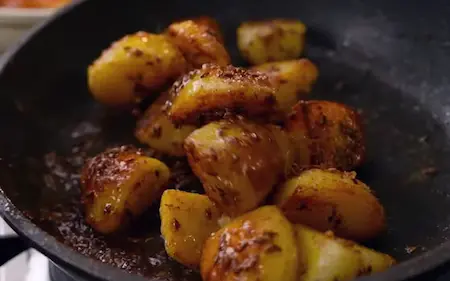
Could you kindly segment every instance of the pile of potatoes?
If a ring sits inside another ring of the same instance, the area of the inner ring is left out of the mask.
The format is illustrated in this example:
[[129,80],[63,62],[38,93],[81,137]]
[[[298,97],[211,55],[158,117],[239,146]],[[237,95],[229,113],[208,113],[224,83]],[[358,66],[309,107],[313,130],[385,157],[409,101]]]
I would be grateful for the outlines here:
[[95,99],[111,107],[127,108],[148,99],[155,100],[137,122],[135,136],[143,144],[166,155],[187,158],[193,173],[202,183],[205,194],[196,194],[174,189],[164,190],[170,176],[170,169],[161,161],[147,156],[138,148],[127,146],[109,149],[86,162],[82,174],[82,194],[87,222],[97,231],[106,234],[117,232],[127,226],[131,218],[138,216],[160,198],[161,231],[168,255],[188,267],[200,269],[203,280],[316,281],[345,281],[386,269],[395,263],[394,259],[349,241],[364,241],[375,237],[385,229],[385,215],[383,207],[368,186],[358,180],[352,170],[362,164],[365,154],[364,136],[359,114],[352,108],[335,102],[306,99],[318,77],[318,69],[310,60],[300,57],[304,48],[306,28],[300,21],[280,19],[243,23],[237,30],[238,47],[242,55],[252,66],[248,68],[233,67],[218,23],[208,16],[173,22],[161,35],[142,32],[126,36],[113,44],[88,68],[88,85]]

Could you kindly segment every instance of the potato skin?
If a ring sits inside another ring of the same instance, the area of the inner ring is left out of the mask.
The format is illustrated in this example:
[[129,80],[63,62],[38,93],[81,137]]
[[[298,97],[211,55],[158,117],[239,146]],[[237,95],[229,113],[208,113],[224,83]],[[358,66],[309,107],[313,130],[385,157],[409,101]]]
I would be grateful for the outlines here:
[[204,245],[201,263],[201,273],[203,281],[229,281],[236,280],[259,281],[273,281],[277,280],[290,281],[297,280],[298,257],[294,232],[292,226],[275,206],[265,206],[237,218],[210,237]]
[[303,281],[333,281],[337,280],[344,281],[350,281],[357,277],[383,271],[395,264],[395,260],[388,255],[374,251],[365,247],[358,245],[353,242],[335,237],[331,232],[321,233],[302,225],[295,225],[294,227],[296,234],[299,257],[299,263],[301,266],[300,279]]
[[161,194],[164,184],[169,180],[170,172],[167,166],[158,160],[143,155],[141,151],[129,146],[121,146],[121,147],[110,149],[96,156],[87,162],[83,168],[81,177],[82,195],[82,202],[84,203],[86,219],[87,223],[99,232],[106,234],[114,232],[125,226],[130,216],[138,216],[150,206],[154,200],[158,199]]
[[311,92],[312,88],[318,77],[319,72],[317,67],[308,59],[301,59],[297,60],[292,60],[277,62],[273,62],[255,66],[250,69],[256,70],[267,74],[277,89],[275,95],[279,105],[282,110],[287,113],[291,113],[293,106],[297,103],[299,99],[305,98],[306,95]]
[[216,120],[221,119],[228,114],[241,114],[251,118],[279,118],[280,111],[276,102],[275,93],[275,89],[271,84],[267,75],[257,72],[231,66],[221,67],[210,64],[206,64],[200,69],[192,71],[176,82],[171,90],[171,95],[174,97],[172,105],[169,111],[169,116],[172,121],[177,124],[188,124],[201,125]]
[[163,35],[156,35],[143,32],[139,32],[124,37],[111,45],[108,49],[104,50],[100,57],[91,64],[88,69],[88,82],[89,88],[95,99],[102,103],[112,106],[126,106],[138,102],[144,97],[168,83],[173,81],[187,70],[187,64],[181,52]]
[[190,65],[194,68],[199,68],[206,63],[214,63],[221,66],[229,65],[231,60],[229,55],[215,29],[210,27],[211,22],[204,24],[206,23],[205,19],[198,19],[196,20],[188,20],[172,23],[167,29],[165,33],[175,45],[179,48]]
[[235,119],[237,120],[223,120],[211,123],[193,132],[185,141],[184,147],[191,167],[194,173],[201,181],[208,197],[217,204],[220,209],[231,216],[235,216],[254,209],[259,206],[277,183],[282,180],[285,167],[285,158],[272,131],[266,127],[249,121]]
[[297,20],[281,19],[272,19],[274,20],[247,22],[242,23],[237,30],[237,42],[241,55],[251,64],[256,65],[268,62],[287,60],[298,58],[303,52],[305,41],[306,26],[301,22]]
[[167,105],[171,103],[169,93],[164,91],[158,98],[145,112],[143,116],[138,120],[135,135],[140,142],[146,144],[152,148],[168,155],[181,157],[185,155],[183,147],[184,139],[192,133],[197,127],[186,125],[174,125],[167,115],[168,107]]
[[164,192],[161,201],[160,209],[161,225],[161,233],[164,238],[166,251],[169,256],[186,266],[195,268],[199,266],[203,244],[211,234],[220,228],[218,221],[221,216],[221,213],[210,199],[205,195],[196,194],[182,191],[169,189]]
[[275,204],[279,207],[290,221],[294,223],[298,223],[307,225],[321,231],[331,230],[341,237],[352,239],[357,241],[366,240],[374,237],[385,229],[385,213],[383,207],[365,184],[355,178],[356,173],[352,172],[342,172],[335,170],[328,170],[313,169],[302,172],[299,176],[289,180],[280,187],[275,196]]
[[359,115],[356,111],[349,107],[339,103],[328,101],[301,101],[297,103],[288,119],[286,128],[298,149],[296,164],[301,168],[315,167],[328,168],[335,168],[343,170],[351,170],[360,165],[364,160],[366,150],[363,130],[361,124]]

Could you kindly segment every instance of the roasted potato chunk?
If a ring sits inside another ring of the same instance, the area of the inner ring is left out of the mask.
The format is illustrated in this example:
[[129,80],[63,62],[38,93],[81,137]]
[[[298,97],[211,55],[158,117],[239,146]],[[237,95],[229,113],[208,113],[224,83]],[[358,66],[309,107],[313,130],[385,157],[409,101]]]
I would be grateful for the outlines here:
[[191,72],[175,83],[170,92],[174,98],[172,105],[169,111],[169,116],[173,122],[184,124],[200,124],[219,119],[228,113],[235,113],[254,118],[267,118],[272,117],[276,119],[280,113],[275,98],[275,89],[270,83],[268,76],[261,73],[238,68],[232,66],[222,67],[216,65],[208,64],[199,69]]
[[207,16],[200,16],[195,18],[191,18],[191,20],[200,25],[206,26],[208,29],[208,33],[212,34],[217,38],[219,42],[223,44],[224,42],[223,35],[220,27],[218,23],[214,18]]
[[281,186],[274,198],[276,203],[291,222],[304,224],[321,231],[333,230],[338,236],[358,240],[366,240],[374,237],[384,230],[385,226],[385,213],[383,207],[372,193],[368,186],[355,178],[356,173],[352,172],[342,172],[335,170],[328,170],[313,169],[302,172],[299,176],[289,180]]
[[285,167],[285,157],[273,132],[265,126],[256,124],[248,120],[223,120],[211,123],[193,132],[185,141],[184,147],[191,167],[194,173],[201,181],[208,197],[217,204],[219,208],[231,216],[235,216],[258,207],[278,182],[282,180]]
[[292,111],[292,107],[298,102],[298,100],[304,97],[311,92],[312,88],[318,77],[318,69],[309,59],[300,59],[296,60],[268,63],[267,63],[250,68],[267,74],[276,88],[275,96],[280,107],[284,112],[289,113]]
[[139,101],[153,91],[158,89],[167,83],[172,82],[187,70],[187,64],[182,54],[175,45],[163,35],[158,35],[141,32],[126,36],[111,45],[111,47],[103,52],[100,57],[89,66],[88,71],[88,84],[91,92],[96,99],[105,104],[113,106],[125,106]]
[[187,125],[179,125],[175,126],[169,118],[167,114],[168,106],[171,102],[169,93],[165,92],[148,108],[137,124],[135,135],[140,142],[148,145],[152,148],[163,153],[174,156],[184,156],[185,154],[183,147],[183,143],[185,138],[196,129],[196,127]]
[[118,230],[125,225],[130,216],[134,217],[139,215],[152,204],[154,200],[158,199],[162,192],[163,185],[168,181],[170,174],[168,167],[163,163],[155,159],[143,155],[141,151],[131,147],[123,146],[122,147],[110,149],[96,156],[87,162],[83,168],[81,177],[82,191],[82,199],[85,209],[86,220],[96,231],[106,234],[114,232]]
[[182,52],[188,63],[190,63],[193,68],[199,68],[206,63],[212,63],[223,66],[230,64],[230,57],[215,29],[210,26],[211,23],[206,24],[205,20],[198,19],[196,20],[189,20],[173,23],[167,28],[166,33],[171,40]]
[[295,153],[296,151],[292,141],[291,141],[290,137],[287,133],[282,127],[276,125],[268,124],[264,126],[266,126],[272,133],[277,144],[281,154],[279,154],[283,157],[284,169],[284,175],[286,179],[289,176],[294,172],[293,168],[296,154]]
[[229,281],[236,280],[259,281],[292,281],[297,280],[298,257],[294,231],[292,226],[275,206],[265,206],[242,216],[234,220],[209,238],[205,244],[201,260],[201,274],[204,281]]
[[237,42],[241,55],[250,63],[256,65],[268,62],[287,60],[298,58],[303,52],[305,41],[306,26],[301,22],[297,20],[277,19],[264,21],[246,22],[241,24],[237,30]]
[[305,281],[350,281],[357,277],[377,272],[383,271],[395,264],[395,260],[391,257],[356,244],[350,241],[337,238],[330,232],[324,234],[304,226],[299,225],[295,225],[298,249],[299,264],[301,265],[300,280]]
[[327,235],[302,226],[296,225],[295,229],[297,236],[297,242],[299,257],[301,268],[300,276],[302,281],[348,281],[357,277],[361,263],[359,255],[349,247],[345,247]]
[[221,213],[210,199],[205,195],[196,194],[177,190],[166,190],[162,196],[160,208],[161,226],[161,232],[164,238],[166,251],[168,255],[184,265],[190,267],[198,267],[200,263],[201,254],[204,243],[211,234],[220,228],[218,221],[221,216]]
[[390,256],[359,245],[351,241],[340,239],[336,239],[343,244],[353,248],[357,252],[358,252],[361,258],[362,264],[360,268],[360,273],[367,274],[379,272],[383,271],[396,264],[396,260]]
[[365,145],[363,132],[360,121],[360,116],[356,111],[345,105],[334,102],[326,101],[300,101],[294,108],[292,113],[289,117],[286,127],[288,132],[292,137],[297,148],[296,164],[300,167],[309,167],[314,166],[324,168],[335,168],[345,170],[351,170],[359,165],[363,162],[365,154]]

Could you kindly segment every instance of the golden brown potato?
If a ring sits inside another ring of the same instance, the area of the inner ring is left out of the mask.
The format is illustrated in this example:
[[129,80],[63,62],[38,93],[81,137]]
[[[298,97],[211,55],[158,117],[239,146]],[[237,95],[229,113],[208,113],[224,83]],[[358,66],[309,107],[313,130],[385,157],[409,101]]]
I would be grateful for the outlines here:
[[162,196],[160,208],[161,226],[161,232],[164,238],[166,251],[168,255],[184,265],[190,267],[198,267],[200,263],[201,254],[204,243],[211,234],[219,229],[220,227],[218,222],[221,214],[212,201],[205,195],[196,194],[177,190],[166,190]]
[[148,145],[156,150],[172,156],[184,156],[185,154],[183,147],[184,139],[197,128],[193,126],[183,125],[175,126],[168,117],[167,113],[168,107],[167,105],[170,104],[170,96],[166,91],[148,108],[137,124],[135,135],[140,142]]
[[194,173],[201,181],[208,197],[217,204],[219,208],[229,215],[235,216],[256,208],[260,205],[273,188],[283,177],[285,166],[285,157],[283,151],[278,145],[278,140],[282,135],[275,137],[272,131],[265,126],[256,124],[246,120],[224,120],[214,122],[194,131],[185,141],[184,147],[191,167]]
[[349,281],[355,279],[358,275],[359,270],[361,263],[359,255],[349,247],[345,247],[327,235],[299,225],[294,225],[297,236],[297,243],[299,256],[300,272],[300,277],[302,281]]
[[189,20],[173,23],[167,28],[166,33],[171,40],[182,52],[188,62],[195,68],[199,68],[206,63],[214,63],[221,66],[225,66],[230,64],[230,57],[215,29],[210,26],[211,23],[205,26],[205,20],[198,19],[196,20]]
[[341,239],[337,239],[346,245],[352,245],[353,249],[359,253],[362,261],[362,265],[360,273],[368,274],[383,271],[392,266],[396,264],[396,261],[390,256],[386,254],[381,253],[354,243],[351,241]]
[[228,113],[242,114],[249,117],[256,118],[269,118],[273,116],[278,117],[279,111],[275,96],[275,88],[271,85],[268,77],[264,74],[231,66],[223,67],[209,64],[203,66],[202,69],[192,71],[181,79],[177,81],[171,89],[171,93],[174,98],[172,105],[169,111],[169,116],[173,122],[184,124],[200,124],[219,119]]
[[359,115],[356,111],[345,105],[329,101],[300,101],[294,108],[292,113],[289,117],[286,128],[288,132],[292,137],[297,148],[297,157],[296,164],[300,167],[309,167],[314,166],[324,168],[335,168],[345,170],[351,170],[362,163],[365,155],[365,148],[364,137]]
[[350,241],[337,238],[331,233],[321,233],[307,227],[299,225],[295,225],[298,249],[299,263],[301,265],[300,280],[305,281],[349,281],[361,276],[383,271],[395,264],[395,260],[389,256],[358,245]]
[[158,89],[168,83],[173,81],[187,70],[187,64],[181,52],[163,35],[158,35],[141,32],[126,36],[111,45],[111,47],[103,52],[101,56],[88,67],[88,82],[90,90],[94,97],[99,101],[105,104],[113,106],[123,106],[138,102],[144,97],[153,91]]
[[293,106],[302,98],[307,94],[311,92],[312,88],[318,77],[318,69],[309,59],[298,59],[300,60],[295,60],[267,63],[250,68],[267,74],[277,89],[275,95],[279,105],[282,110],[287,113],[291,113]]
[[241,24],[237,30],[237,43],[241,54],[249,63],[256,65],[268,62],[279,61],[298,58],[303,52],[305,41],[306,26],[301,22],[297,20],[277,19],[264,21],[248,22]]
[[207,16],[200,16],[195,18],[191,18],[191,20],[200,25],[202,25],[208,27],[208,33],[212,34],[217,38],[219,42],[223,44],[224,42],[223,35],[220,27],[218,23],[214,18]]
[[265,206],[234,220],[209,238],[204,247],[201,262],[201,274],[204,281],[232,281],[236,280],[257,281],[293,281],[297,280],[298,257],[295,236],[292,226],[275,206]]
[[282,185],[275,196],[275,202],[280,208],[291,222],[296,223],[304,224],[322,231],[333,230],[338,236],[357,240],[366,240],[374,237],[384,230],[385,226],[385,215],[383,207],[372,193],[368,186],[355,178],[356,173],[352,172],[342,172],[335,170],[328,170],[312,169],[302,172],[299,176],[287,181],[286,183]]
[[154,200],[158,199],[162,192],[163,185],[168,181],[170,174],[168,167],[163,163],[155,159],[144,156],[141,151],[131,147],[125,146],[110,149],[98,155],[87,162],[83,169],[81,178],[82,188],[82,200],[84,204],[87,223],[99,232],[106,234],[111,233],[119,229],[126,224],[130,216],[134,217],[139,215],[152,204]]
[[281,127],[276,125],[268,124],[264,125],[270,130],[273,135],[276,142],[280,150],[280,154],[283,158],[284,168],[284,173],[283,173],[286,179],[289,176],[294,172],[293,167],[296,155],[295,152],[296,151],[294,145],[286,131]]

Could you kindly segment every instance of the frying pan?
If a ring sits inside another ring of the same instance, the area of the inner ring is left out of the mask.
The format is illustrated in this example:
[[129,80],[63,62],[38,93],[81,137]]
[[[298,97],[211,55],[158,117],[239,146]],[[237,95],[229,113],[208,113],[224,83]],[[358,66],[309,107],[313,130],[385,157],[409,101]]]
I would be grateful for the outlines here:
[[[141,30],[159,32],[173,20],[192,16],[207,15],[217,18],[224,30],[227,44],[236,65],[245,65],[237,55],[235,29],[241,21],[281,17],[302,19],[309,27],[306,55],[320,67],[320,77],[312,95],[316,99],[327,99],[346,103],[358,109],[364,116],[368,149],[368,160],[357,175],[372,187],[386,208],[388,219],[388,231],[367,245],[395,256],[401,263],[388,271],[360,279],[391,281],[417,277],[421,280],[433,280],[425,273],[442,265],[433,275],[445,269],[445,262],[450,260],[450,167],[450,93],[450,2],[442,0],[430,1],[371,0],[311,1],[265,0],[229,1],[201,0],[191,1],[97,0],[80,2],[70,6],[33,32],[0,60],[0,213],[21,236],[63,268],[94,280],[146,280],[143,275],[152,280],[200,280],[198,274],[179,265],[166,256],[159,230],[158,205],[134,223],[133,231],[113,237],[104,237],[92,231],[84,222],[80,208],[77,172],[84,158],[113,145],[135,142],[132,135],[135,119],[127,112],[112,112],[93,101],[86,87],[86,67],[110,43],[126,34]],[[179,176],[174,185],[187,190],[196,189],[196,181],[183,180],[185,165],[182,159],[171,163]]]

